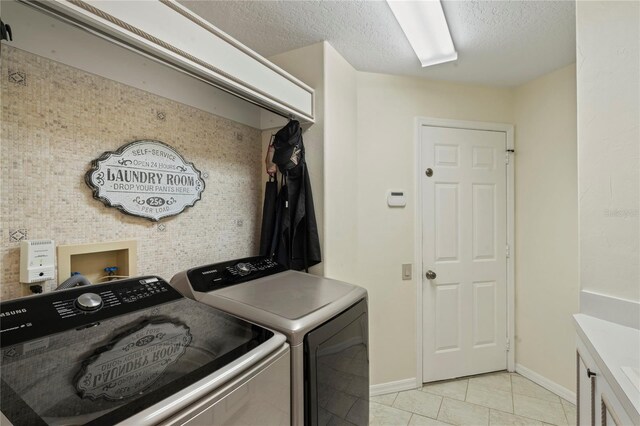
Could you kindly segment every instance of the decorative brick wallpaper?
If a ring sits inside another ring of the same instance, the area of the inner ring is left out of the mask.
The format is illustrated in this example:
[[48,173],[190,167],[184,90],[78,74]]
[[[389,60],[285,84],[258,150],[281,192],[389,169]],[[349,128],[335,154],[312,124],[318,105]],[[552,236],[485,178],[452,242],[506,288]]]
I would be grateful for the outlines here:
[[[261,204],[261,143],[259,130],[202,111],[2,44],[0,55],[2,69],[0,149],[1,166],[0,181],[1,244],[0,295],[3,300],[31,294],[27,285],[19,283],[19,239],[54,239],[57,245],[88,243],[133,239],[138,239],[138,274],[158,274],[168,280],[177,272],[194,266],[251,255],[257,253]],[[94,199],[83,179],[91,161],[105,151],[114,150],[126,143],[140,139],[155,139],[169,144],[202,172],[206,185],[201,200],[181,214],[155,223],[145,219],[129,216]],[[48,280],[44,288],[50,290],[58,284]]]

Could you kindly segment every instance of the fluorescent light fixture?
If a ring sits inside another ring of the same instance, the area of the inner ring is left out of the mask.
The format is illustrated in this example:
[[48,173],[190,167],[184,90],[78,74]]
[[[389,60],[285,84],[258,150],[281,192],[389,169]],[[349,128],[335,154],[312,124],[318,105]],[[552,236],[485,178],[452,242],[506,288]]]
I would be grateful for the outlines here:
[[424,67],[455,60],[457,56],[440,1],[436,0],[421,0],[417,1],[397,0],[386,0],[421,63]]

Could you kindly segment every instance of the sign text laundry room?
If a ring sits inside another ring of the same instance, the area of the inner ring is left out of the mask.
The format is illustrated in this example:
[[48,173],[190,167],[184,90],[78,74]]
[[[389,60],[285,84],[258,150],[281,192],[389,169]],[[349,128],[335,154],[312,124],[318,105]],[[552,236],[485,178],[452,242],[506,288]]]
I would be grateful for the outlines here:
[[93,196],[108,206],[115,207],[125,213],[157,221],[162,218],[179,214],[187,207],[192,207],[200,198],[205,186],[201,173],[192,163],[185,161],[183,157],[171,147],[163,142],[151,140],[140,140],[124,145],[117,150],[103,153],[99,158],[92,161],[91,168],[85,175],[85,181],[93,191]]

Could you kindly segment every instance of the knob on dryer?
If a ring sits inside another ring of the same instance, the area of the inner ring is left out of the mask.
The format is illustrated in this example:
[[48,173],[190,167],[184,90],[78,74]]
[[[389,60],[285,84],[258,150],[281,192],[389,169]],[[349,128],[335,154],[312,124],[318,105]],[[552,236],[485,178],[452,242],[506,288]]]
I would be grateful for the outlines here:
[[86,311],[93,311],[97,310],[102,307],[103,302],[101,297],[97,294],[93,293],[84,293],[76,299],[75,304],[79,309]]

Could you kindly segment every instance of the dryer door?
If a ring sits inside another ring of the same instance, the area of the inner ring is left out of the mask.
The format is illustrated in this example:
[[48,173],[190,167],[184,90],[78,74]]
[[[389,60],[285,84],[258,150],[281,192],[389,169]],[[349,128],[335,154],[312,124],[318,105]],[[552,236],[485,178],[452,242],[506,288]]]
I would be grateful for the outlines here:
[[344,420],[357,425],[369,425],[369,378],[367,301],[363,300],[307,334],[304,339],[305,363],[305,425],[329,424],[330,419]]

